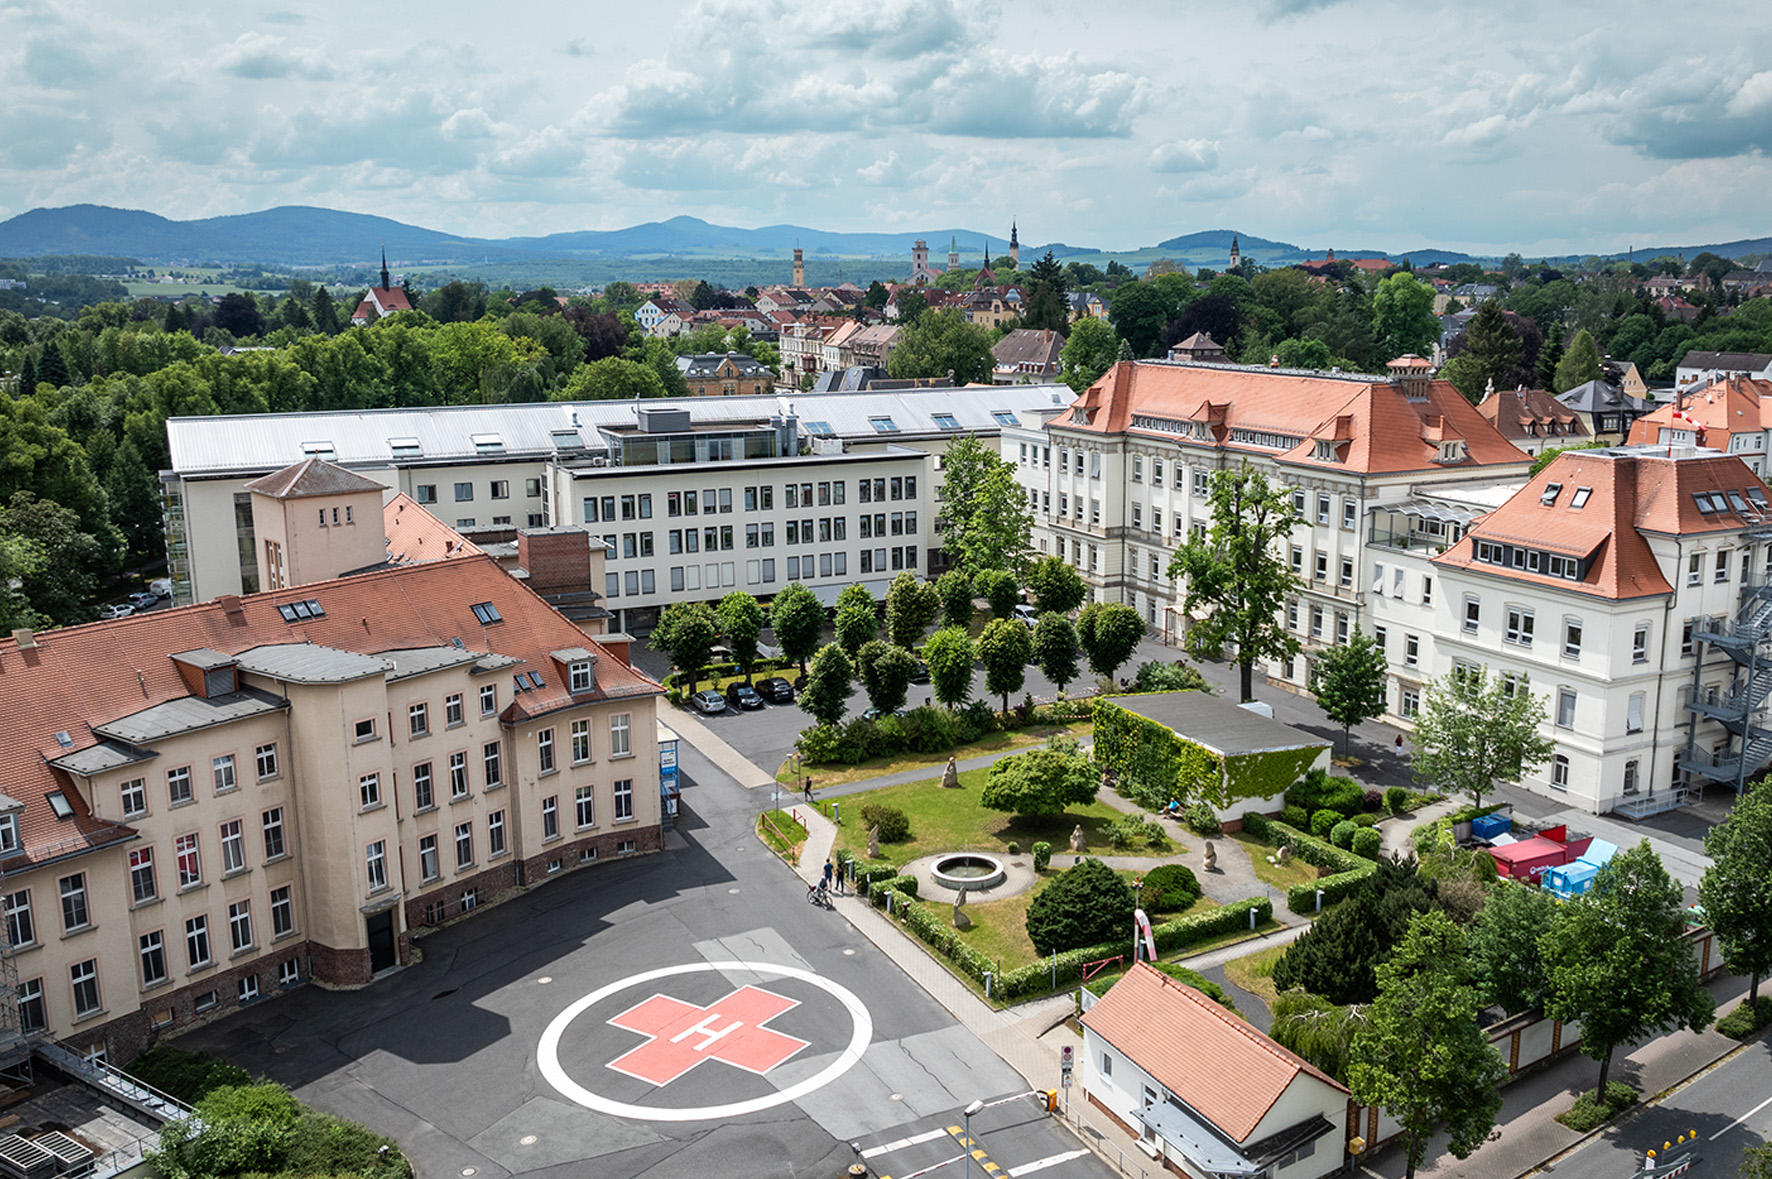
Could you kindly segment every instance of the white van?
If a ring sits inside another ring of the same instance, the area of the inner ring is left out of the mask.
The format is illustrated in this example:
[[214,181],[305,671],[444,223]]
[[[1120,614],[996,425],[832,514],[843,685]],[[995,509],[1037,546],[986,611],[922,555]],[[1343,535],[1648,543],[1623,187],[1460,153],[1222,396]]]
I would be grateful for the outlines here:
[[173,592],[173,587],[170,579],[156,579],[148,583],[148,591],[163,599],[170,599]]

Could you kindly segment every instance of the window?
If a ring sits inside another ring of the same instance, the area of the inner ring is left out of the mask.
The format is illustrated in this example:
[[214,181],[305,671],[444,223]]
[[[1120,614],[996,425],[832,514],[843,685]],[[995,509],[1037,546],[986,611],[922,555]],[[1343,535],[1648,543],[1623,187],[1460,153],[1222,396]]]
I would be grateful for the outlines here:
[[1688,657],[1695,653],[1694,636],[1695,624],[1687,621],[1682,628],[1682,641],[1681,654]]
[[1505,641],[1529,647],[1533,642],[1535,627],[1535,617],[1532,611],[1510,606],[1506,612],[1506,622]]
[[243,826],[241,820],[233,820],[220,825],[220,837],[222,864],[224,876],[245,870],[246,858],[244,849]]
[[1718,583],[1726,583],[1729,579],[1730,572],[1731,550],[1721,549],[1715,554],[1714,571],[1714,581]]
[[1420,644],[1418,636],[1413,634],[1405,634],[1405,652],[1404,665],[1412,667],[1419,665],[1419,650]]
[[1639,664],[1648,662],[1649,630],[1648,623],[1637,626],[1633,634],[1632,651],[1632,659],[1633,663]]
[[419,863],[422,880],[428,882],[440,878],[440,861],[438,849],[438,838],[434,833],[420,837],[419,845]]
[[96,967],[96,959],[89,959],[71,966],[70,973],[75,1015],[77,1019],[96,1014],[101,1010],[100,995]]
[[1556,724],[1560,727],[1569,728],[1574,726],[1576,703],[1576,694],[1572,689],[1560,688],[1557,694]]
[[449,759],[450,786],[452,801],[467,798],[469,793],[465,753],[452,753]]
[[455,482],[454,487],[454,498],[456,502],[471,502],[474,497],[474,490],[472,482]]
[[432,484],[415,485],[416,501],[421,504],[433,504],[437,502],[437,485]]
[[1144,461],[1142,456],[1134,456],[1132,459],[1132,467],[1131,478],[1133,482],[1144,482]]
[[194,833],[178,836],[175,845],[180,890],[202,883],[198,836]]
[[238,1002],[243,1005],[256,1000],[260,997],[260,981],[256,975],[248,975],[238,979],[236,986]]
[[1336,644],[1345,645],[1349,639],[1349,616],[1342,612],[1336,612]]
[[120,787],[120,799],[122,812],[125,817],[135,817],[145,814],[147,809],[145,790],[145,780],[137,778],[123,782]]
[[428,703],[421,702],[409,706],[409,732],[411,737],[419,737],[428,735],[429,731],[428,718]]
[[487,742],[483,747],[483,762],[486,788],[491,789],[502,784],[501,767],[501,742]]
[[1583,629],[1580,620],[1566,619],[1564,625],[1563,655],[1567,657],[1578,658],[1581,651]]
[[1689,558],[1687,586],[1696,586],[1702,583],[1702,575],[1703,553],[1693,553]]
[[1383,626],[1375,626],[1372,633],[1374,645],[1380,653],[1386,653],[1387,649],[1387,629]]
[[478,621],[485,625],[495,624],[503,621],[501,615],[492,602],[483,602],[472,605],[471,610]]
[[538,772],[543,774],[552,773],[555,769],[554,744],[554,729],[538,730],[537,737]]
[[1294,601],[1287,604],[1287,621],[1286,626],[1287,630],[1295,632],[1299,629],[1300,612],[1298,603]]
[[1642,732],[1643,728],[1645,697],[1643,693],[1634,693],[1628,697],[1627,704],[1626,734],[1633,734]]
[[249,899],[229,904],[229,928],[232,951],[237,954],[251,948],[253,944]]
[[594,811],[594,789],[589,786],[579,786],[576,791],[575,799],[576,803],[576,826],[581,829],[590,827],[595,824]]
[[265,859],[268,863],[286,854],[286,845],[282,809],[278,807],[267,810],[262,813],[261,820]]
[[457,869],[461,870],[473,865],[474,861],[472,831],[472,821],[458,823],[454,829],[455,853]]
[[617,822],[634,818],[633,793],[633,783],[631,779],[622,779],[614,781],[614,817]]
[[386,841],[376,841],[366,845],[366,876],[369,892],[378,892],[387,888],[386,861]]
[[234,755],[224,755],[212,759],[212,774],[215,792],[221,794],[234,790],[237,785],[235,762]]
[[1314,556],[1314,580],[1321,582],[1327,582],[1328,554],[1318,550]]
[[210,963],[211,955],[206,915],[199,915],[185,920],[185,931],[188,966],[193,969]]
[[142,985],[144,989],[158,985],[166,981],[168,977],[164,945],[164,934],[160,931],[155,931],[141,936],[138,940],[141,967]]
[[412,772],[416,810],[424,811],[434,806],[432,766],[430,762],[413,765]]
[[1568,758],[1564,755],[1558,754],[1553,757],[1550,784],[1553,789],[1564,791],[1568,790],[1570,765]]
[[572,759],[574,764],[582,764],[589,761],[591,756],[589,725],[589,720],[576,720],[571,723],[571,743]]
[[1399,709],[1400,715],[1405,718],[1414,718],[1419,714],[1420,704],[1420,694],[1418,689],[1410,688],[1404,688],[1400,690]]
[[487,820],[488,840],[488,852],[490,858],[496,858],[504,854],[506,850],[505,821],[504,810],[489,813]]
[[1209,471],[1202,469],[1195,469],[1192,475],[1192,491],[1195,496],[1207,496],[1209,489]]
[[[1303,549],[1295,545],[1290,548],[1291,567],[1294,575],[1302,577],[1303,573]],[[1179,516],[1176,523],[1180,523]]]
[[285,988],[292,987],[301,981],[299,960],[291,958],[280,963],[278,969],[278,982],[280,986]]
[[1475,632],[1479,629],[1480,621],[1480,601],[1473,597],[1466,597],[1464,605],[1464,618],[1463,627],[1466,632]]
[[381,805],[378,772],[360,776],[359,782],[360,794],[360,804],[362,809],[367,809]]
[[1636,795],[1639,791],[1639,760],[1633,759],[1626,762],[1624,767],[1622,792],[1626,795]]
[[33,979],[20,984],[17,991],[17,1005],[21,1031],[26,1033],[39,1032],[47,1029],[46,1014],[41,979]]
[[497,701],[497,686],[490,684],[481,686],[479,693],[480,708],[481,716],[485,717],[495,714],[498,708]]
[[140,904],[157,899],[157,891],[153,859],[153,850],[150,846],[132,850],[129,854],[130,877],[134,903]]
[[557,838],[559,834],[558,807],[558,796],[550,796],[542,800],[541,812],[542,816],[544,841]]
[[454,727],[464,723],[463,699],[461,693],[454,693],[445,697],[445,721],[447,727]]
[[1341,528],[1350,531],[1355,530],[1358,516],[1358,502],[1350,498],[1344,500],[1343,505]]
[[1343,557],[1340,563],[1339,586],[1344,587],[1352,587],[1354,564],[1352,558]]
[[354,724],[354,741],[359,743],[373,740],[376,735],[376,721],[372,718],[358,720]]
[[1314,638],[1321,638],[1323,633],[1323,623],[1324,613],[1321,607],[1314,606],[1310,607],[1310,635]]
[[36,942],[29,890],[23,890],[5,895],[4,904],[7,927],[6,931],[9,944],[14,949],[34,944]]
[[617,854],[622,855],[626,855],[633,854],[637,849],[637,845],[635,840],[629,839],[617,841],[616,850]]
[[64,932],[74,932],[88,927],[90,922],[84,874],[78,873],[60,879],[59,884]]
[[[1432,580],[1431,576],[1424,576],[1421,601],[1423,605],[1432,605]],[[1399,577],[1402,575],[1399,570]]]
[[275,743],[257,746],[255,750],[256,777],[261,781],[277,777],[279,772],[278,750]]
[[1331,497],[1326,494],[1319,493],[1316,502],[1316,512],[1315,519],[1318,524],[1329,524],[1331,513]]

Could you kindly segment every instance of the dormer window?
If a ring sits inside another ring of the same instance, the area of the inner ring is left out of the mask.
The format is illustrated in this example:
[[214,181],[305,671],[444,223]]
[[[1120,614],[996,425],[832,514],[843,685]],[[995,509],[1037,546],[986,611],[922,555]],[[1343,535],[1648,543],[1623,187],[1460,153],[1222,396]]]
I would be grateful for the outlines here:
[[569,689],[571,693],[576,694],[592,691],[594,686],[591,663],[587,660],[574,662],[569,665]]
[[20,850],[21,842],[19,816],[15,810],[0,814],[0,855],[10,855]]
[[495,623],[502,622],[502,617],[492,602],[483,602],[472,605],[471,610],[478,621],[483,625],[489,625]]
[[1326,462],[1338,462],[1338,446],[1333,440],[1316,440],[1314,448],[1313,457],[1315,461]]
[[505,448],[502,436],[498,434],[472,434],[470,438],[477,454],[483,455],[503,453]]
[[1453,462],[1462,461],[1465,456],[1465,445],[1463,440],[1449,440],[1441,442],[1439,446],[1438,461],[1443,462]]

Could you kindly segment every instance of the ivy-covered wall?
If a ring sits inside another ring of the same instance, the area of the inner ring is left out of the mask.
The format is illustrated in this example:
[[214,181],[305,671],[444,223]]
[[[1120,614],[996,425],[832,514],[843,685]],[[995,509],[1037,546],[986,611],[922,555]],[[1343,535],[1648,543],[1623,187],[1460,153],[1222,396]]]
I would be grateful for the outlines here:
[[1234,807],[1238,802],[1280,795],[1315,763],[1323,751],[1318,747],[1221,757],[1160,724],[1104,699],[1095,705],[1094,754],[1098,767],[1117,776],[1121,793],[1149,809],[1162,809],[1172,798],[1185,804],[1202,800],[1220,811]]

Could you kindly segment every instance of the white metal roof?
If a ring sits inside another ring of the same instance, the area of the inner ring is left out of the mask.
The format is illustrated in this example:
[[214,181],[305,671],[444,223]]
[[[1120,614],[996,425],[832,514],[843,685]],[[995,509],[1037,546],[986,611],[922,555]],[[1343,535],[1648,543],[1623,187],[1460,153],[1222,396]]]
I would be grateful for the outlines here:
[[[575,432],[587,443],[597,444],[597,428],[638,426],[635,401],[591,401],[281,414],[227,415],[170,418],[167,427],[172,472],[187,478],[227,478],[278,470],[309,456],[316,441],[329,443],[333,461],[348,467],[372,468],[505,459],[535,461],[557,450],[556,433]],[[991,415],[996,410],[1019,412],[1068,404],[1075,396],[1066,385],[995,386],[846,393],[652,399],[639,405],[688,409],[695,426],[764,421],[779,414],[796,413],[803,436],[813,421],[828,425],[828,436],[861,440],[974,432],[996,435],[1002,428]],[[475,444],[475,437],[497,436],[503,446],[494,452]],[[898,430],[883,435],[870,420],[889,416]],[[934,422],[935,414],[951,414],[960,429],[943,429]]]

